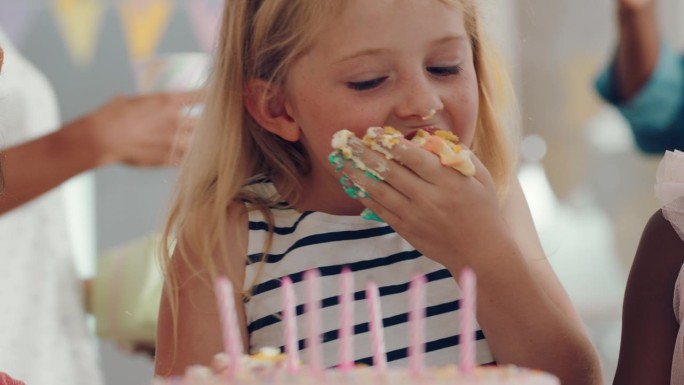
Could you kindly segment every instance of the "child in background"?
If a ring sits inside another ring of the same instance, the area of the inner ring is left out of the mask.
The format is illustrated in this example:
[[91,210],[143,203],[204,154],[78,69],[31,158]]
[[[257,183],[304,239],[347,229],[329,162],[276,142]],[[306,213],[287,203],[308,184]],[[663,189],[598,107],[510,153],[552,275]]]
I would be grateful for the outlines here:
[[[219,318],[212,283],[215,276],[227,275],[242,294],[236,300],[246,348],[253,353],[266,346],[282,346],[280,278],[292,277],[300,303],[304,300],[303,272],[317,267],[322,275],[323,358],[327,367],[338,364],[338,276],[346,265],[353,271],[355,283],[355,360],[364,363],[371,357],[363,292],[369,280],[379,283],[390,366],[406,363],[409,330],[405,294],[414,273],[427,275],[425,359],[428,366],[455,363],[458,359],[458,315],[460,292],[455,279],[466,265],[478,274],[478,335],[476,360],[480,364],[515,364],[549,371],[568,384],[595,384],[601,380],[599,361],[578,316],[542,251],[526,202],[514,172],[516,168],[509,133],[517,120],[505,111],[512,111],[510,85],[498,66],[482,27],[475,0],[330,0],[277,0],[253,1],[226,1],[221,41],[203,124],[199,127],[181,171],[177,195],[166,230],[167,241],[178,241],[171,257],[165,255],[167,286],[160,310],[155,373],[164,376],[182,374],[189,364],[209,365],[214,355],[223,350]],[[358,156],[368,165],[376,165],[385,182],[373,182],[346,165],[341,173],[366,189],[369,197],[351,200],[340,185],[341,174],[328,161],[333,133],[345,128],[361,136],[369,126],[390,125],[407,135],[419,128],[436,128],[454,132],[474,152],[475,176],[470,178],[441,165],[438,158],[405,140],[391,150],[398,161],[387,161],[378,153],[357,145]],[[365,220],[358,216],[365,207],[375,211],[386,223]],[[298,315],[299,330],[306,328],[305,317]]]
[[663,207],[652,216],[645,227],[631,268],[624,297],[622,333],[618,364],[613,385],[647,384],[684,384],[684,335],[681,325],[684,318],[684,186],[684,156],[678,152],[666,152],[658,171],[659,177],[656,193],[663,203]]

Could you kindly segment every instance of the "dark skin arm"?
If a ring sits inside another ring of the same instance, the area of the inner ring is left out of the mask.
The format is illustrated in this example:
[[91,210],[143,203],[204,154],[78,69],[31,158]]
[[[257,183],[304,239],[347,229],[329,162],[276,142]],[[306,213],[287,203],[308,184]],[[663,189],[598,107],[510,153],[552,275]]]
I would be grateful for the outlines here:
[[670,384],[670,378],[674,346],[679,326],[675,318],[673,307],[674,286],[684,259],[684,244],[662,213],[658,211],[650,219],[643,232],[628,279],[624,300],[622,334],[618,365],[613,385],[650,384]]

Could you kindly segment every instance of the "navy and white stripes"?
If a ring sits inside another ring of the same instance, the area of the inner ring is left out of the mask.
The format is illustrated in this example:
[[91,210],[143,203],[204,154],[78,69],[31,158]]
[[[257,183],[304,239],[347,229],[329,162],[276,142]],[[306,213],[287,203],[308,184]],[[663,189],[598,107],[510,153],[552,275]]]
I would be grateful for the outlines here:
[[[345,265],[353,272],[355,284],[354,299],[354,360],[371,365],[372,355],[368,313],[365,290],[369,281],[375,281],[379,287],[388,365],[406,365],[408,341],[408,290],[411,279],[417,272],[426,276],[425,360],[428,365],[442,365],[458,362],[460,291],[456,282],[445,268],[423,256],[385,224],[366,220],[356,216],[334,216],[318,212],[300,213],[290,209],[272,209],[275,225],[271,250],[263,259],[263,247],[268,235],[268,227],[260,211],[252,211],[249,215],[249,261],[246,267],[246,284],[254,283],[251,298],[245,303],[251,353],[262,347],[280,347],[284,344],[282,327],[282,294],[279,289],[281,279],[288,275],[293,282],[298,305],[296,309],[301,357],[305,358],[306,319],[304,312],[306,289],[303,279],[306,270],[317,268],[320,272],[323,364],[327,367],[336,366],[338,358],[339,299],[340,275]],[[480,364],[488,364],[494,361],[482,331],[478,331],[476,360]]]

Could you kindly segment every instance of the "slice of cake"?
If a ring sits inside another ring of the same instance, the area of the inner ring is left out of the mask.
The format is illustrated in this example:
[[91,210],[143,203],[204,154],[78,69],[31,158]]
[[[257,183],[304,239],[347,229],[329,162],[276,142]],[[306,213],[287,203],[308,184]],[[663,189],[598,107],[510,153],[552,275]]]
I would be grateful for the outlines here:
[[[476,171],[471,159],[471,152],[460,144],[457,136],[449,131],[433,129],[419,129],[411,133],[405,138],[438,156],[443,165],[454,169],[467,176],[473,176]],[[362,139],[363,143],[371,149],[381,153],[388,159],[394,158],[390,151],[404,136],[401,132],[390,126],[383,127],[370,127]],[[341,130],[334,134],[331,145],[342,158],[353,161],[356,166],[363,170],[370,170],[359,158],[355,156],[348,141],[356,135],[348,130]]]
[[[449,131],[428,128],[413,131],[406,136],[391,126],[375,126],[369,128],[361,140],[369,148],[382,154],[388,159],[395,159],[390,150],[404,138],[414,143],[438,156],[442,165],[452,168],[467,176],[475,176],[475,167],[471,158],[471,151],[460,144],[459,139],[455,134]],[[382,181],[382,170],[377,170],[367,166],[354,152],[349,144],[350,140],[356,136],[353,132],[346,130],[340,130],[333,135],[331,145],[335,151],[330,155],[329,160],[339,172],[345,161],[351,161],[357,169],[364,171],[367,177]],[[347,194],[354,199],[367,196],[366,190],[355,184],[348,177],[343,177],[341,181]],[[365,209],[360,215],[365,219],[382,222],[382,219],[369,209]]]

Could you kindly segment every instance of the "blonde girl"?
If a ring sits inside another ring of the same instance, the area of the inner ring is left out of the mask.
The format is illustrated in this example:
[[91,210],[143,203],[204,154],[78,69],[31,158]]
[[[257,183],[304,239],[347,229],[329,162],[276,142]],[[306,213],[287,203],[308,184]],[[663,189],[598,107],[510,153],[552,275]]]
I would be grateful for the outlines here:
[[[280,278],[290,276],[301,303],[305,297],[302,274],[309,269],[319,269],[322,281],[323,357],[326,366],[337,365],[338,276],[345,266],[353,271],[355,283],[355,360],[368,363],[371,356],[363,291],[369,279],[379,283],[390,366],[405,364],[407,357],[406,289],[414,273],[427,276],[425,351],[428,365],[453,364],[458,358],[458,318],[460,291],[454,279],[465,265],[473,268],[479,277],[477,363],[515,364],[550,371],[569,384],[598,384],[601,369],[594,350],[573,307],[544,256],[522,191],[514,175],[515,163],[508,137],[515,119],[506,113],[511,107],[509,83],[499,69],[483,32],[475,0],[227,0],[220,44],[204,122],[183,167],[176,198],[166,231],[167,241],[178,241],[172,256],[166,256],[167,286],[160,313],[156,368],[157,375],[181,374],[189,364],[207,364],[222,348],[212,278],[226,274],[241,291],[237,313],[243,329],[245,348],[252,353],[265,346],[282,346]],[[467,177],[440,165],[438,158],[406,141],[391,149],[396,160],[390,161],[354,142],[356,154],[382,174],[384,182],[374,182],[347,164],[339,172],[327,161],[332,135],[343,128],[361,135],[369,126],[393,126],[407,135],[422,127],[451,130],[475,153],[476,176]],[[370,196],[356,200],[347,196],[340,185],[341,176],[365,188]],[[374,210],[386,223],[364,220],[358,215],[365,207]],[[301,329],[305,328],[303,317],[297,317]]]

